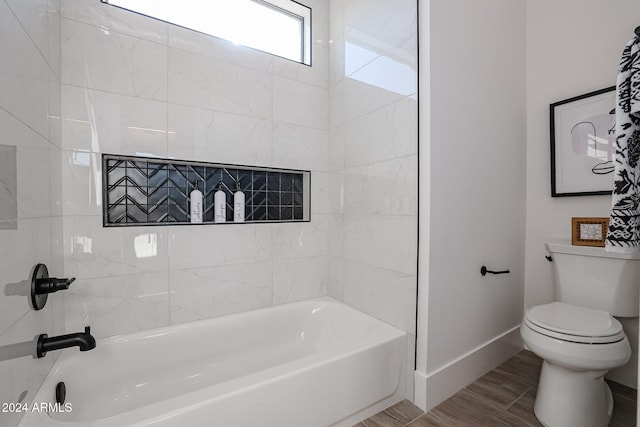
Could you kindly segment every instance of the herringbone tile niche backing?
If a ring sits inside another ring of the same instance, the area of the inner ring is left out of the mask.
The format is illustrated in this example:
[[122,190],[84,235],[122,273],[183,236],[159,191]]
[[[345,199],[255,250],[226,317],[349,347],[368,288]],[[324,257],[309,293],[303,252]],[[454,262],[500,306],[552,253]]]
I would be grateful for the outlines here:
[[149,158],[103,154],[102,158],[103,192],[103,226],[190,224],[189,211],[189,195],[196,185],[203,194],[204,214],[204,223],[213,224],[213,196],[219,185],[226,194],[227,207],[226,212],[228,223],[233,223],[233,194],[238,188],[245,193],[245,222],[296,222],[309,220],[310,172],[235,165],[228,165],[178,160]]

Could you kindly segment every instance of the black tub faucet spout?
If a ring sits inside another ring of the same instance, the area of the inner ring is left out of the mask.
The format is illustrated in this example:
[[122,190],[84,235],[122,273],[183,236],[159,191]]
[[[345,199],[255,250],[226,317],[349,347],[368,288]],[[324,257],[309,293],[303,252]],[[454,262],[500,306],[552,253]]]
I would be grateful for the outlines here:
[[44,357],[48,351],[57,350],[75,346],[79,347],[79,351],[87,351],[96,347],[96,342],[94,337],[90,333],[90,327],[86,325],[84,332],[75,333],[51,337],[46,334],[42,334],[38,337],[36,351],[37,357],[40,358]]

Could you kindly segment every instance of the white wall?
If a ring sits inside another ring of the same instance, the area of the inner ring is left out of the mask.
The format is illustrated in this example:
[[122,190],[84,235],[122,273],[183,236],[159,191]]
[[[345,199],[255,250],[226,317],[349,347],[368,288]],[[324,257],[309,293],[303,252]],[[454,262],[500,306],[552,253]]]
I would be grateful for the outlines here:
[[[79,278],[66,297],[68,331],[90,324],[96,337],[104,337],[326,295],[328,283],[328,127],[328,4],[318,0],[307,1],[313,9],[313,68],[111,7],[96,1],[62,0],[62,108],[64,215],[64,272]],[[216,162],[312,170],[312,219],[310,223],[177,226],[102,228],[100,153],[143,155]],[[153,256],[137,256],[135,240]]]
[[[64,330],[63,298],[58,294],[51,294],[44,310],[36,311],[30,307],[28,292],[32,270],[37,263],[46,263],[51,275],[62,276],[60,162],[60,6],[58,1],[34,0],[0,0],[0,133],[0,146],[12,148],[0,150],[0,228],[0,402],[21,402],[29,404],[51,367],[56,354],[52,353],[41,359],[35,359],[35,337],[43,332],[53,337]],[[0,412],[0,426],[11,427],[17,425],[23,413]]]
[[[420,132],[421,216],[420,237],[420,274],[416,403],[429,409],[520,349],[517,329],[522,318],[524,271],[525,201],[525,2],[509,0],[432,0],[421,4],[420,67],[421,99],[429,101],[421,103]],[[479,272],[482,264],[496,270],[509,269],[508,275],[482,277]]]
[[330,230],[331,261],[329,294],[408,333],[407,350],[407,398],[412,399],[415,332],[417,229],[417,5],[415,0],[390,1],[350,0],[331,0],[330,5],[331,54],[330,59],[330,143],[331,188],[333,215]]
[[[527,200],[525,308],[549,302],[553,299],[551,266],[545,259],[544,242],[553,239],[571,240],[571,216],[596,217],[609,216],[611,196],[593,196],[550,198],[549,104],[578,95],[615,85],[618,64],[623,47],[633,35],[633,31],[640,23],[640,3],[632,0],[617,0],[604,2],[596,0],[568,0],[560,2],[549,0],[527,1]],[[634,355],[627,367],[612,373],[611,378],[635,388],[637,367],[637,319],[624,321],[624,327],[634,349]]]

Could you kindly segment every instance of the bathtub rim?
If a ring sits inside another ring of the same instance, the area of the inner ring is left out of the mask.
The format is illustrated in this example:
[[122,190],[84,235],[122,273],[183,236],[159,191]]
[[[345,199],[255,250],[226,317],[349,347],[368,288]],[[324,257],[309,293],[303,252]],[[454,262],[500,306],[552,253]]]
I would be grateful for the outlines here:
[[[274,311],[282,311],[294,305],[303,305],[334,304],[345,308],[374,322],[376,326],[376,333],[363,342],[350,343],[349,345],[323,351],[223,382],[187,392],[105,417],[90,419],[65,420],[45,413],[36,414],[40,417],[46,417],[51,426],[59,427],[76,425],[82,423],[88,427],[97,427],[110,425],[119,418],[126,418],[127,425],[132,427],[146,425],[155,421],[178,416],[182,413],[198,409],[235,395],[276,382],[281,379],[299,374],[366,351],[399,340],[399,346],[406,349],[407,333],[385,322],[333,298],[327,296],[305,300],[212,318],[193,321],[99,339],[97,343],[116,345],[120,342],[126,342],[145,337],[151,337],[171,332],[179,333],[179,331],[198,325],[205,328],[207,324],[223,321],[232,321],[237,317],[257,316]],[[51,401],[51,399],[41,399],[46,389],[53,387],[60,373],[79,355],[69,350],[63,351],[35,396],[34,401]],[[399,369],[394,392],[383,401],[400,394],[406,369],[403,362]],[[216,393],[203,398],[202,394],[211,393]],[[381,403],[376,401],[372,405]]]
[[[317,303],[334,304],[354,311],[376,322],[380,323],[381,328],[386,330],[390,333],[398,331],[401,333],[407,333],[388,323],[343,302],[328,296],[314,298],[296,301],[250,310],[209,318],[200,319],[176,324],[163,326],[156,328],[122,334],[96,339],[97,343],[109,344],[110,343],[125,342],[131,339],[137,339],[151,337],[169,332],[178,331],[195,326],[203,327],[210,323],[218,323],[222,321],[231,321],[234,319],[242,317],[255,316],[272,311],[280,311],[292,306],[297,305]],[[69,351],[64,349],[63,354]]]

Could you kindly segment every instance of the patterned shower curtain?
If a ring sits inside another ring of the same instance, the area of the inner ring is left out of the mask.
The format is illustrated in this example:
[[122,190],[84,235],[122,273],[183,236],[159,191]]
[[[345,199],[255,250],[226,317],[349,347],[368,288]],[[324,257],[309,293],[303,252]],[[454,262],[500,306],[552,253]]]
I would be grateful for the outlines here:
[[605,244],[606,250],[612,252],[630,253],[640,251],[640,170],[639,166],[640,150],[640,38],[636,36],[625,46],[621,59],[617,81],[616,110],[616,143],[614,185],[612,197],[612,207],[609,228]]

